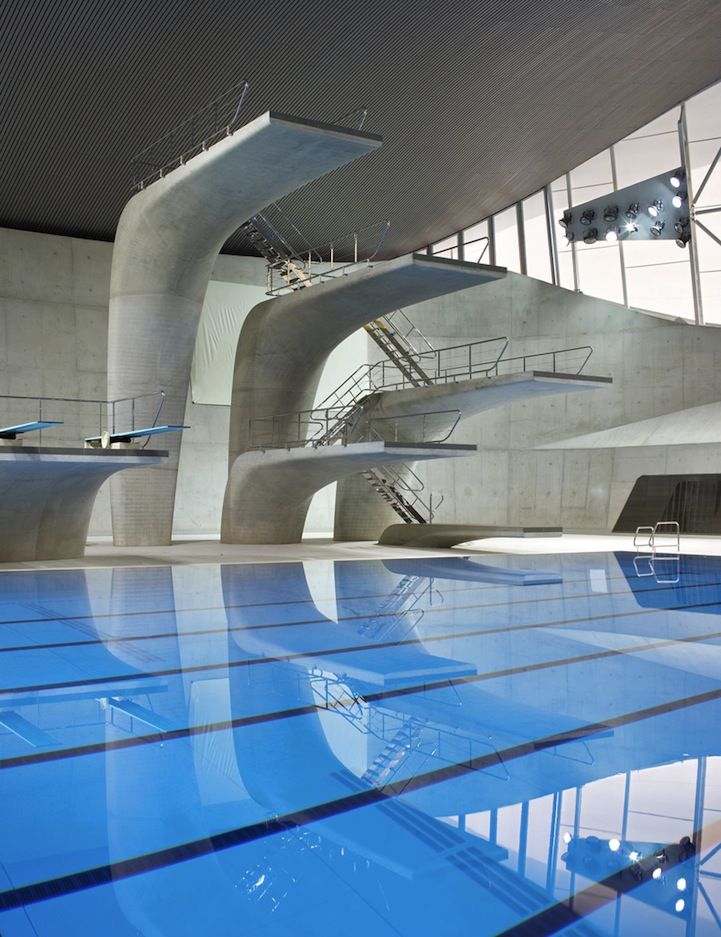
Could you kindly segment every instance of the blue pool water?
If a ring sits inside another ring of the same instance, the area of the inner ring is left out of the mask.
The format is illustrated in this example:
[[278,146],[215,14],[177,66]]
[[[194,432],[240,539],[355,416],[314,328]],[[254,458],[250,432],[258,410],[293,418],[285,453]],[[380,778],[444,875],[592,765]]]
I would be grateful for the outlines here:
[[158,567],[0,573],[0,934],[4,937],[71,935],[309,935],[605,935],[711,935],[721,928],[721,558],[682,557],[655,564],[626,553],[553,557],[431,558],[370,562]]

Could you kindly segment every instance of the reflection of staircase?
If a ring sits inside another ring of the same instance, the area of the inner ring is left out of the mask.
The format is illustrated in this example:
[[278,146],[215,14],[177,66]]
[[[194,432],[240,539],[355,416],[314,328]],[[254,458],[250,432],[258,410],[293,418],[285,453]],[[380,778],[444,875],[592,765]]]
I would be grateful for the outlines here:
[[380,786],[386,784],[415,749],[423,728],[423,722],[411,716],[391,739],[386,746],[376,757],[362,776],[361,780],[373,786]]

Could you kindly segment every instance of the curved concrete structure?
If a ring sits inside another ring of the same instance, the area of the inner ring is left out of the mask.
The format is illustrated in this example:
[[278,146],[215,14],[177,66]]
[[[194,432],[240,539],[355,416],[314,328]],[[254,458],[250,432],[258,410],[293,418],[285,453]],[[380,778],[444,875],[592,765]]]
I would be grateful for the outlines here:
[[167,452],[154,450],[145,451],[45,448],[13,446],[0,449],[0,562],[7,562],[77,558],[84,554],[91,514],[98,490],[107,479],[124,469],[163,465],[167,458]]
[[[271,202],[315,178],[379,147],[380,137],[268,112],[219,142],[134,196],[125,207],[117,229],[111,277],[108,351],[108,396],[112,399],[166,391],[163,423],[182,424],[197,325],[213,264],[224,242],[240,224]],[[171,441],[169,460],[162,470],[116,481],[112,488],[114,538],[117,545],[165,544],[170,541],[180,439]],[[157,400],[136,408],[136,425],[151,425]]]
[[385,529],[378,540],[378,544],[402,546],[438,548],[450,547],[471,541],[499,537],[523,538],[530,537],[557,537],[562,535],[562,528],[544,527],[515,527],[487,526],[471,524],[401,524],[392,524]]
[[[251,447],[250,424],[254,419],[287,413],[290,436],[294,413],[312,408],[325,360],[339,343],[362,325],[403,305],[416,303],[505,277],[506,269],[413,254],[262,303],[253,309],[242,327],[235,364],[230,424],[229,480],[225,497],[221,538],[225,542],[286,542],[291,529],[299,540],[307,507],[305,493],[299,499],[292,490],[270,489],[257,472],[252,476],[235,466],[236,460]],[[249,523],[237,516],[241,499],[267,518],[262,536],[274,539],[258,541]],[[296,504],[303,502],[291,524],[277,511],[277,533],[270,533],[270,514],[273,510],[273,498]],[[319,448],[305,458],[323,458]],[[282,439],[283,425],[277,423]]]
[[[378,393],[367,403],[366,420],[379,420],[375,425],[381,433],[384,425],[380,420],[386,419],[389,429],[397,429],[393,418],[404,417],[396,426],[404,438],[416,428],[421,438],[441,438],[451,429],[456,418],[452,411],[458,411],[462,419],[501,406],[536,397],[599,389],[612,383],[612,378],[587,375],[574,375],[537,371],[525,371],[520,373],[488,378],[484,376],[456,382]],[[335,540],[366,540],[378,538],[383,530],[396,522],[399,516],[380,499],[361,476],[350,476],[339,482],[336,495],[334,532]],[[419,417],[419,423],[406,417],[431,411],[450,411],[446,417],[431,423]],[[439,543],[438,546],[449,546],[453,543]]]
[[245,452],[233,462],[229,478],[225,509],[224,541],[242,543],[293,543],[301,540],[308,507],[313,494],[336,479],[371,467],[395,462],[418,461],[467,455],[477,451],[475,446],[403,443],[396,444],[378,441],[321,447],[302,447]]

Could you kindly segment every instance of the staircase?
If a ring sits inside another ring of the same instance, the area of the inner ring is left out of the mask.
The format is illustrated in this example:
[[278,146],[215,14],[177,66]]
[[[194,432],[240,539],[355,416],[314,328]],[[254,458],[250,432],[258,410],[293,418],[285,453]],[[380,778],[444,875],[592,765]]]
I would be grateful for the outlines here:
[[402,334],[394,328],[391,317],[381,317],[363,326],[365,331],[381,349],[387,357],[409,381],[413,386],[424,386],[432,384],[432,380],[420,365],[418,358],[418,352]]
[[[432,521],[434,512],[432,506],[424,501],[420,495],[424,488],[423,483],[407,464],[401,463],[394,466],[388,465],[370,469],[361,473],[371,486],[398,515],[406,523],[416,523],[425,524]],[[419,483],[417,488],[412,488],[403,476],[409,474]]]
[[414,717],[410,717],[392,738],[386,746],[376,757],[360,779],[364,782],[374,787],[379,787],[386,784],[415,749],[423,729],[424,723]]

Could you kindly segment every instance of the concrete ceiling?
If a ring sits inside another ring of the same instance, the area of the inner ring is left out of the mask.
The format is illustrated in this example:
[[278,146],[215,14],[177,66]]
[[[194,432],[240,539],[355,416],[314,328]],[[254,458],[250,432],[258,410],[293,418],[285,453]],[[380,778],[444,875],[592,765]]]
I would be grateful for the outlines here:
[[[122,0],[6,0],[0,7],[0,226],[112,240],[120,212],[130,193],[130,160],[135,153],[241,79],[251,82],[244,114],[248,120],[269,109],[329,121],[364,104],[370,113],[363,129],[384,135],[384,148],[304,188],[284,203],[311,243],[322,243],[353,228],[389,218],[393,225],[383,253],[391,257],[440,239],[527,195],[721,77],[721,2],[710,0],[362,0],[356,3],[337,0]],[[238,233],[225,246],[231,253],[253,253]]]

